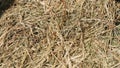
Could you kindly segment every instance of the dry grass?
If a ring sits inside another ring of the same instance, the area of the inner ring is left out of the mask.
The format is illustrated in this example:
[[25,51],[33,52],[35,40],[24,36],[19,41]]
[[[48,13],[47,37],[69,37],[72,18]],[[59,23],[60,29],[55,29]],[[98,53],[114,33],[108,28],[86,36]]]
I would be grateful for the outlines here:
[[7,10],[4,14],[0,19],[0,68],[120,68],[120,25],[116,26],[114,24],[115,21],[119,19],[119,12],[118,12],[120,8],[119,4],[114,2],[113,0],[42,0],[44,1],[36,0],[17,0],[16,5]]

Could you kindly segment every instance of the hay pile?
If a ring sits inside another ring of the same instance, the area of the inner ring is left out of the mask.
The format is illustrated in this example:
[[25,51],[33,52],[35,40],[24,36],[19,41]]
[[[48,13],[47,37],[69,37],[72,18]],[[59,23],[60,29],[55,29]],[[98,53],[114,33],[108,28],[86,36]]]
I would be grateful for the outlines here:
[[119,8],[120,8],[119,4],[112,0],[42,0],[16,0],[15,4],[12,7],[5,11],[5,13],[1,16],[0,21],[0,68],[120,68],[120,25],[115,25],[119,23],[119,16],[120,11]]

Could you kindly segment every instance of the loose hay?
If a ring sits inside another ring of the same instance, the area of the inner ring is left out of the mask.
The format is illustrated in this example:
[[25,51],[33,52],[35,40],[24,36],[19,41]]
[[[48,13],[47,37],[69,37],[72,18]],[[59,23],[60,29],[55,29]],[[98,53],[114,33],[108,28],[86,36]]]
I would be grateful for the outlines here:
[[38,0],[16,0],[15,5],[12,6],[12,7],[5,11],[5,12],[0,19],[0,68],[119,68],[120,66],[120,24],[117,25],[113,22],[118,22],[119,24],[119,14],[117,11],[120,9],[119,4],[112,0],[80,0],[42,0],[44,1]]

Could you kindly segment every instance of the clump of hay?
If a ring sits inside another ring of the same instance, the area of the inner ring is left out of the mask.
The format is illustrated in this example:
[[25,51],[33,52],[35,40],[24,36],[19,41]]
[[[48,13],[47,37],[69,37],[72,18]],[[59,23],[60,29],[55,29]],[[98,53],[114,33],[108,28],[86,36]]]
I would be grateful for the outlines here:
[[120,55],[120,38],[119,40],[120,34],[120,25],[116,25],[115,22],[119,22],[119,13],[117,12],[119,9],[119,3],[114,2],[116,1],[108,0],[103,1],[93,0],[50,0],[52,1],[45,0],[41,1],[37,0],[16,0],[15,5],[5,11],[0,20],[0,67],[3,68],[10,68],[14,67],[19,68],[119,68],[120,66],[119,53]]

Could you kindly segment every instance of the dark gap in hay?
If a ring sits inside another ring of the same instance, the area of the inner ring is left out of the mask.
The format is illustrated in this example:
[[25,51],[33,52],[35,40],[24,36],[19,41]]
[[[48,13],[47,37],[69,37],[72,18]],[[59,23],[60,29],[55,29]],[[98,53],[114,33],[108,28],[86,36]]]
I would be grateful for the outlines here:
[[116,14],[114,23],[116,27],[117,26],[120,25],[120,20],[119,16],[120,12],[120,9],[116,11],[115,14]]
[[0,0],[0,17],[1,17],[5,10],[9,9],[13,4],[14,4],[15,0]]
[[120,3],[120,0],[114,0],[119,3]]
[[120,25],[120,22],[113,22],[115,23],[115,27],[116,26]]

